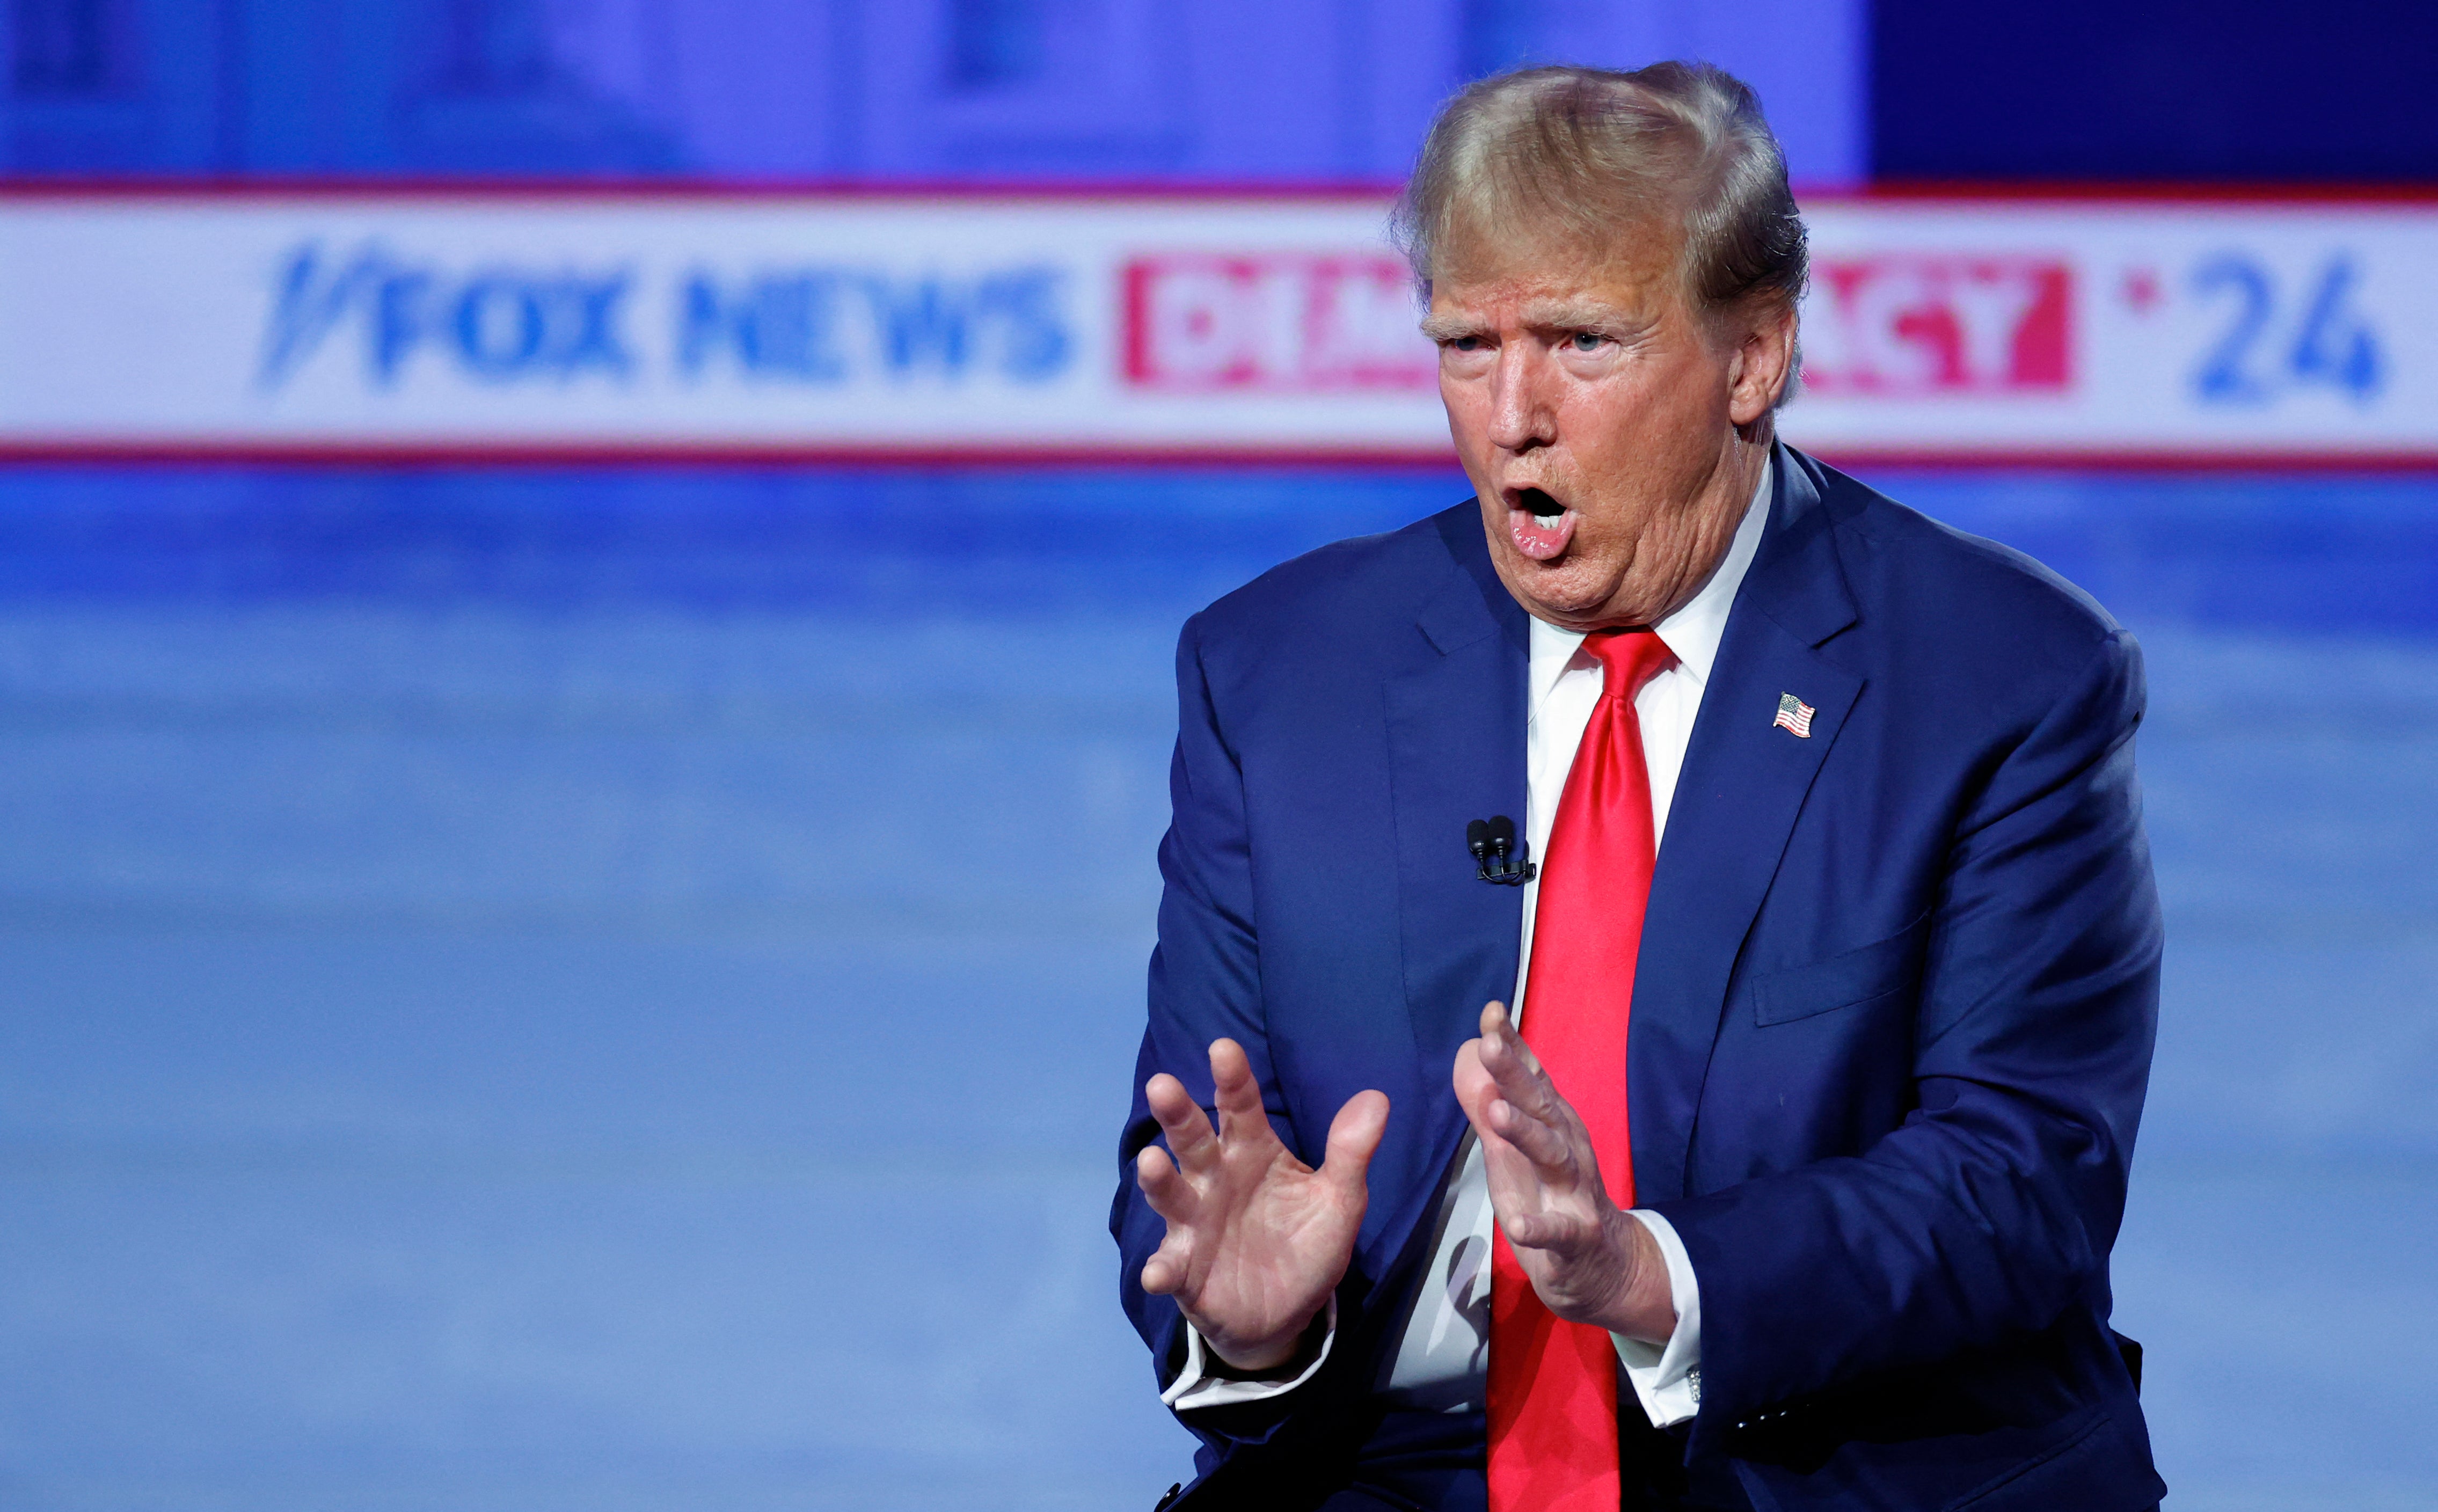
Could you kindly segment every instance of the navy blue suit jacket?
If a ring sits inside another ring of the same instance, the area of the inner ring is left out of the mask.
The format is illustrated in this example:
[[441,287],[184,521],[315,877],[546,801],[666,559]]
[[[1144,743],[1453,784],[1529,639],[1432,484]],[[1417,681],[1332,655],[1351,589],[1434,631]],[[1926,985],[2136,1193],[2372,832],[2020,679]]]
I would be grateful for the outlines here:
[[[1724,1457],[1760,1507],[2147,1508],[2160,1495],[2131,1379],[2109,1330],[2109,1268],[2152,1048],[2161,931],[2132,762],[2145,692],[2138,647],[2091,599],[2020,554],[1946,528],[1782,446],[1767,530],[1729,618],[1677,785],[1642,934],[1627,1064],[1636,1195],[1683,1237],[1703,1292],[1702,1394],[1687,1453]],[[1250,1465],[1319,1465],[1361,1436],[1464,1124],[1450,1070],[1484,1003],[1511,993],[1521,928],[1519,890],[1478,882],[1464,842],[1469,819],[1524,813],[1528,621],[1493,572],[1477,506],[1470,501],[1402,531],[1329,546],[1273,571],[1189,621],[1178,650],[1180,722],[1149,1011],[1114,1212],[1124,1304],[1166,1381],[1182,1362],[1180,1314],[1137,1278],[1165,1229],[1131,1181],[1132,1157],[1159,1134],[1140,1088],[1164,1069],[1210,1103],[1206,1046],[1224,1034],[1245,1045],[1282,1139],[1316,1166],[1334,1113],[1358,1090],[1384,1089],[1392,1105],[1328,1364],[1312,1383],[1263,1404],[1186,1413],[1210,1496]],[[1808,739],[1772,726],[1786,693],[1816,709]]]

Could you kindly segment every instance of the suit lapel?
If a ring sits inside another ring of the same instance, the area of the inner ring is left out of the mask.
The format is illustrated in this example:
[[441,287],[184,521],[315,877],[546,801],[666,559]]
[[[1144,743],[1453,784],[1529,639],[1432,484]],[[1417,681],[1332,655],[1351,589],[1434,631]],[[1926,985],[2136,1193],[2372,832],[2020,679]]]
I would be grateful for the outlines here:
[[[1444,586],[1425,601],[1417,628],[1430,648],[1421,667],[1386,679],[1383,686],[1395,826],[1404,997],[1419,1064],[1442,1091],[1458,1047],[1475,1033],[1483,1003],[1511,995],[1520,941],[1521,889],[1478,882],[1464,843],[1467,821],[1497,815],[1524,818],[1528,633],[1524,613],[1494,576],[1476,515],[1468,510],[1441,528],[1454,561]],[[1414,1213],[1387,1213],[1375,1234],[1397,1237],[1422,1219],[1464,1127],[1453,1096],[1430,1096],[1421,1111],[1428,1122],[1413,1150],[1429,1173],[1425,1180],[1400,1184],[1422,1204]]]
[[[1816,648],[1857,619],[1814,480],[1783,446],[1776,450],[1771,523],[1735,602],[1691,736],[1659,854],[1637,966],[1629,1056],[1629,1090],[1637,1196],[1648,1202],[1684,1195],[1695,1112],[1737,957],[1769,888],[1812,782],[1864,680],[1825,659]],[[1783,694],[1813,708],[1806,739],[1772,725]]]

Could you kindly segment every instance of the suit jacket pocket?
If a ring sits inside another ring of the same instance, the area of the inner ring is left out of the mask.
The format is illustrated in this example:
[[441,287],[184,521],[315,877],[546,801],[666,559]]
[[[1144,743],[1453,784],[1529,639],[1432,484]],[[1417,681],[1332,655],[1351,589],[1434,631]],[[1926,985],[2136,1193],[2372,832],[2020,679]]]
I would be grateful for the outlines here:
[[1817,962],[1771,973],[1758,979],[1752,989],[1757,1024],[1763,1026],[1784,1023],[1866,1003],[1910,989],[1917,981],[1932,915],[1927,911],[1904,928],[1879,941]]

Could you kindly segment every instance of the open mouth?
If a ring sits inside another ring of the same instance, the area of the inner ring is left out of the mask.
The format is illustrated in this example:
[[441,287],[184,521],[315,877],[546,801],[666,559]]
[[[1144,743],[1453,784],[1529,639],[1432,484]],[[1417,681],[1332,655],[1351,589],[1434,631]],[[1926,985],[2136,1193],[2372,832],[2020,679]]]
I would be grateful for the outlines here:
[[1551,560],[1564,553],[1574,532],[1577,517],[1571,509],[1540,487],[1528,487],[1509,492],[1508,499],[1510,537],[1521,554],[1537,560]]

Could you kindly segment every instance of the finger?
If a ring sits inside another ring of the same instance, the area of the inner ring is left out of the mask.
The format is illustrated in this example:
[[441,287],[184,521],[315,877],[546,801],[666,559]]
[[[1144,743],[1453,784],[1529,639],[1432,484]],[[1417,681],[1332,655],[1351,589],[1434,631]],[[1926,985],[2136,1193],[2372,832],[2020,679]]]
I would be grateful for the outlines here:
[[1173,1235],[1145,1263],[1140,1274],[1141,1284],[1146,1292],[1155,1294],[1173,1294],[1183,1290],[1190,1272],[1184,1245]]
[[1500,1005],[1493,1003],[1484,1011],[1482,1041],[1484,1048],[1484,1064],[1496,1076],[1504,1069],[1528,1077],[1540,1073],[1540,1063]]
[[1327,1138],[1322,1173],[1343,1199],[1359,1209],[1368,1200],[1367,1167],[1384,1138],[1390,1104],[1385,1094],[1369,1089],[1351,1098],[1334,1118]]
[[1537,1162],[1512,1147],[1503,1126],[1493,1115],[1501,1107],[1517,1114],[1481,1062],[1488,1043],[1476,1039],[1458,1048],[1454,1076],[1459,1104],[1489,1162],[1493,1188],[1520,1197],[1544,1184]]
[[1498,1096],[1495,1082],[1482,1063],[1483,1041],[1476,1039],[1465,1043],[1457,1053],[1452,1070],[1452,1082],[1460,1106],[1478,1133],[1482,1128],[1488,1103]]
[[1537,1166],[1492,1130],[1478,1134],[1488,1193],[1494,1212],[1504,1221],[1510,1214],[1536,1212],[1545,1204],[1548,1187]]
[[1520,1033],[1520,1026],[1504,1003],[1493,1001],[1485,1006],[1481,1020],[1481,1037],[1501,1046],[1517,1055],[1530,1071],[1537,1074],[1541,1069],[1541,1064]]
[[1510,1026],[1502,1026],[1497,1036],[1485,1036],[1481,1060],[1504,1098],[1536,1116],[1555,1122],[1561,1116],[1558,1110],[1564,1105],[1537,1058]]
[[1599,1225],[1580,1216],[1556,1212],[1541,1211],[1500,1216],[1500,1227],[1512,1245],[1571,1257],[1584,1252],[1597,1239]]
[[1139,1186],[1155,1211],[1173,1226],[1191,1222],[1199,1204],[1199,1197],[1192,1186],[1157,1146],[1145,1148],[1137,1158],[1137,1178]]
[[1215,1099],[1219,1115],[1219,1136],[1224,1145],[1231,1147],[1278,1141],[1263,1107],[1261,1089],[1244,1047],[1231,1039],[1224,1038],[1214,1041],[1210,1049],[1210,1059],[1216,1093]]
[[1546,1181],[1572,1183],[1579,1174],[1572,1145],[1564,1133],[1502,1098],[1489,1103],[1486,1120],[1493,1131],[1528,1159]]
[[1220,1145],[1207,1116],[1175,1077],[1162,1072],[1146,1082],[1146,1102],[1167,1136],[1170,1148],[1181,1168],[1198,1172],[1216,1163]]

